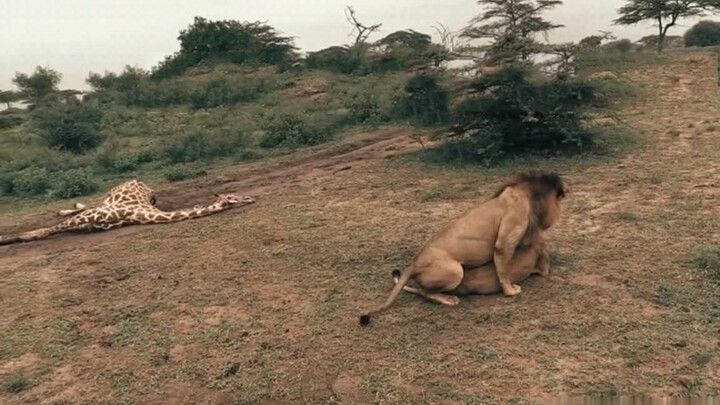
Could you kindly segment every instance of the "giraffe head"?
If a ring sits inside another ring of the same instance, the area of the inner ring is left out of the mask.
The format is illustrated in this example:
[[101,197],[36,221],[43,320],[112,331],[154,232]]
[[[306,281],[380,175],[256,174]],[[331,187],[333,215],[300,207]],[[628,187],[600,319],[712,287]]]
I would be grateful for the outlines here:
[[246,196],[239,196],[232,194],[215,194],[216,199],[214,205],[222,207],[240,206],[254,203],[255,201],[252,197]]

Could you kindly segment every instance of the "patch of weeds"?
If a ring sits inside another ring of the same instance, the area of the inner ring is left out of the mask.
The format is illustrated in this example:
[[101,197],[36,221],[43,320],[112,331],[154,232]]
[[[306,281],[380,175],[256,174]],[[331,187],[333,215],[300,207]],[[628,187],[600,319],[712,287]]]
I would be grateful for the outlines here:
[[490,348],[482,347],[471,347],[466,350],[468,355],[472,358],[476,360],[484,362],[493,361],[501,359],[501,355],[496,351]]
[[420,199],[422,202],[439,201],[450,201],[462,199],[462,190],[458,190],[457,188],[450,187],[446,185],[435,185],[428,189],[424,191]]
[[582,213],[587,212],[590,208],[589,204],[585,201],[577,201],[569,205],[569,210],[574,213]]
[[703,385],[702,380],[698,377],[696,377],[691,380],[687,379],[681,379],[680,381],[682,388],[682,392],[681,390],[683,396],[692,396],[696,395],[700,393]]
[[551,266],[565,266],[571,264],[575,259],[575,255],[568,253],[563,253],[554,251],[550,251],[550,262]]
[[379,373],[374,373],[369,376],[367,380],[366,385],[367,390],[377,397],[386,397],[392,393],[395,389],[392,385],[389,379],[386,375]]
[[673,307],[677,305],[677,299],[676,295],[671,286],[666,284],[662,284],[658,289],[656,295],[656,299],[658,304],[664,307]]
[[131,389],[134,382],[134,376],[130,373],[116,373],[111,376],[111,382],[113,389],[119,392],[124,393],[128,392]]
[[28,389],[29,385],[29,381],[23,376],[21,372],[16,372],[11,375],[9,380],[6,386],[6,391],[10,393],[18,393]]
[[711,353],[703,350],[695,353],[690,357],[691,360],[694,365],[700,368],[704,368],[709,362],[711,358]]
[[233,362],[227,361],[223,367],[221,374],[221,378],[226,378],[235,375],[239,372],[241,368],[241,364],[239,362],[233,361],[231,361]]
[[205,175],[208,173],[203,168],[197,165],[189,164],[178,164],[169,167],[164,170],[164,175],[166,179],[170,182],[175,182],[184,180],[197,178]]
[[716,282],[720,283],[720,247],[711,245],[699,245],[691,252],[690,261],[693,267],[699,271],[711,277]]
[[639,216],[636,214],[632,212],[619,212],[615,214],[617,219],[618,220],[626,222],[636,222],[639,220]]

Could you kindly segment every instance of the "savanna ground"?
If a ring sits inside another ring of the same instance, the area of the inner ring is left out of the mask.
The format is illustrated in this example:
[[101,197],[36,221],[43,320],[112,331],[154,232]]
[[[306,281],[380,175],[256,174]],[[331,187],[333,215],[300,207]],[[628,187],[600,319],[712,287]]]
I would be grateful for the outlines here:
[[[420,147],[402,130],[386,130],[279,158],[228,169],[221,175],[177,184],[158,190],[159,207],[170,208],[211,201],[213,192],[230,191],[257,196],[257,204],[203,219],[164,226],[137,226],[99,234],[60,236],[49,240],[0,248],[0,403],[89,404],[382,403],[523,403],[563,396],[633,394],[660,396],[720,393],[720,287],[693,267],[691,254],[699,245],[720,243],[720,114],[715,53],[678,54],[669,62],[626,71],[622,76],[642,86],[642,98],[618,115],[639,133],[639,142],[620,151],[616,157],[538,161],[490,169],[435,166],[420,162],[412,152]],[[549,232],[554,263],[550,279],[528,279],[519,298],[493,296],[465,299],[457,308],[440,307],[406,294],[365,329],[357,324],[358,313],[385,300],[392,283],[390,271],[405,266],[420,246],[443,222],[488,197],[512,172],[538,166],[563,173],[570,189],[563,221]],[[50,222],[58,203],[2,214],[2,234]]]

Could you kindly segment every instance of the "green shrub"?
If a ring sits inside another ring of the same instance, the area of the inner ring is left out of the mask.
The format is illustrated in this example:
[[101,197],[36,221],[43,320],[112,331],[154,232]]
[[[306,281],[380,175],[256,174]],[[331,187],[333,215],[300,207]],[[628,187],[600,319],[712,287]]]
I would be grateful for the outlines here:
[[37,127],[41,136],[47,141],[49,147],[59,150],[75,153],[84,153],[95,148],[100,144],[102,139],[99,129],[99,125],[103,115],[98,108],[85,104],[80,106],[68,105],[55,105],[37,108],[33,111],[32,120]]
[[5,182],[4,193],[21,197],[26,197],[42,195],[47,193],[51,186],[51,180],[46,169],[37,167],[28,167],[18,172],[4,175],[10,180]]
[[448,122],[450,116],[449,105],[449,92],[440,86],[436,77],[421,74],[415,76],[409,80],[405,88],[406,95],[401,102],[402,116],[410,118],[423,125],[428,125],[439,124]]
[[66,199],[75,197],[88,195],[93,193],[98,190],[98,185],[94,180],[92,172],[88,169],[73,169],[58,173],[53,176],[52,186],[50,192],[51,197]]
[[5,115],[0,115],[0,129],[7,129],[15,127],[20,125],[25,122],[25,116],[18,114],[7,114]]
[[533,83],[528,80],[528,72],[517,69],[506,69],[496,74],[485,76],[472,82],[469,97],[455,109],[453,120],[453,138],[458,143],[446,151],[462,151],[462,157],[489,163],[509,154],[516,155],[520,153],[554,153],[587,149],[593,145],[594,134],[584,128],[582,124],[587,109],[599,103],[594,86],[584,82],[559,82]]
[[197,165],[185,164],[178,164],[173,166],[166,168],[164,172],[164,175],[167,180],[171,182],[175,182],[200,177],[205,175],[208,173],[203,169]]
[[233,20],[212,21],[199,17],[195,17],[193,24],[181,32],[178,38],[180,42],[180,51],[168,57],[153,70],[152,76],[156,79],[162,79],[181,74],[190,68],[207,61],[229,61],[233,63],[240,64],[249,62],[254,63],[280,65],[296,58],[295,49],[292,38],[280,36],[274,28],[261,22],[241,22]]
[[225,77],[220,77],[214,78],[192,93],[190,96],[191,103],[194,108],[210,108],[233,105],[238,103],[251,101],[259,97],[265,93],[266,89],[266,84],[263,80],[241,76],[232,79]]
[[296,114],[282,113],[265,116],[261,122],[261,127],[265,133],[259,145],[265,148],[272,148],[282,146],[308,146],[320,144],[328,140],[329,134],[325,132],[317,131],[312,130],[302,118]]
[[239,132],[229,128],[220,128],[213,130],[199,131],[191,132],[168,142],[165,147],[165,153],[172,163],[186,163],[211,159],[231,155],[236,152],[239,148],[246,146],[249,141],[249,137],[243,132]]
[[349,113],[350,124],[369,124],[374,125],[384,123],[390,120],[390,115],[388,111],[382,107],[378,96],[373,91],[359,91],[351,93],[345,103],[345,107],[348,109]]
[[360,73],[370,72],[369,63],[365,57],[366,48],[363,44],[352,47],[336,46],[329,47],[316,52],[310,52],[306,59],[306,63],[309,68],[323,70],[332,71],[345,74]]
[[689,47],[694,46],[700,47],[707,46],[713,46],[720,45],[720,22],[708,21],[701,21],[689,29],[684,36],[685,45]]

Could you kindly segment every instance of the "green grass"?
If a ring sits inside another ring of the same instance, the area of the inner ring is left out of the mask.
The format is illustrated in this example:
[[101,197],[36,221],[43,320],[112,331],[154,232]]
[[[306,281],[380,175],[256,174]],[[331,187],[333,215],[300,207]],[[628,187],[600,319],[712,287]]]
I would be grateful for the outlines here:
[[7,383],[6,387],[6,391],[13,394],[21,392],[29,388],[30,384],[28,380],[25,378],[21,372],[14,372],[10,377]]

